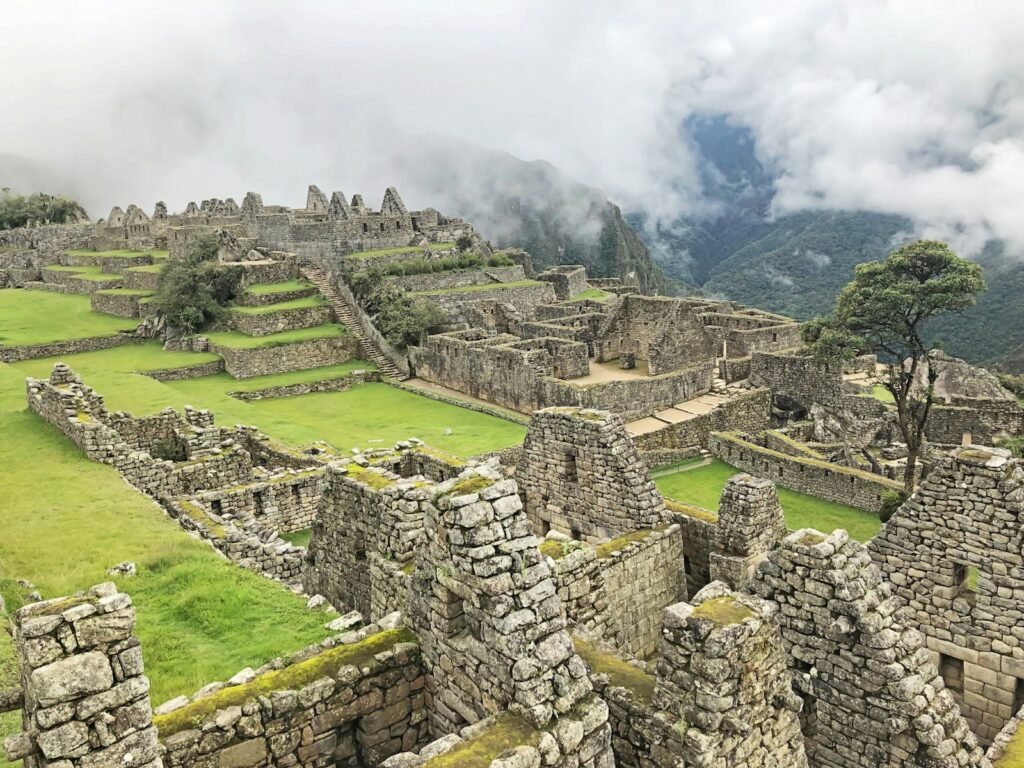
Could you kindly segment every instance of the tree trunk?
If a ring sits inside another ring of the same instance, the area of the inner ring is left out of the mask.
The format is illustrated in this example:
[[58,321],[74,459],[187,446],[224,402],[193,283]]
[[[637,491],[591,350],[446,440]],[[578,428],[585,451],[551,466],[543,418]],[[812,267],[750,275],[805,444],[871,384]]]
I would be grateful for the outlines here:
[[920,448],[911,449],[908,445],[908,450],[907,461],[903,478],[904,490],[908,497],[913,494],[915,487],[915,478],[917,461]]

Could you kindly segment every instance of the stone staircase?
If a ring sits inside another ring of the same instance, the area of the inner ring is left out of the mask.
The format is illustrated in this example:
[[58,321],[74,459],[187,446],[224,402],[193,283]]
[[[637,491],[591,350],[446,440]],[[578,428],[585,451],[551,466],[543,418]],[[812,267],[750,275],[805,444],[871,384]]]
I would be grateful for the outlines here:
[[358,340],[361,352],[365,359],[373,363],[384,376],[399,380],[408,379],[408,375],[401,371],[388,354],[383,350],[378,342],[365,332],[359,320],[358,314],[359,310],[338,291],[323,270],[318,266],[307,265],[300,268],[304,278],[314,285],[327,300],[339,322]]

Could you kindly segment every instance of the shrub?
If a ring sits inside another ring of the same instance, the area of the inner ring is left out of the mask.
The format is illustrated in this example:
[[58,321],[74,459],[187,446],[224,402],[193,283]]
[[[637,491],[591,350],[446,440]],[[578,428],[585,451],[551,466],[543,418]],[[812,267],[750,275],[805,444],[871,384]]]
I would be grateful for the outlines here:
[[890,490],[884,492],[882,498],[882,505],[878,515],[883,524],[887,522],[901,505],[907,500],[908,496],[904,490]]
[[423,298],[410,299],[400,294],[393,294],[383,300],[377,320],[377,325],[389,342],[399,350],[404,350],[411,346],[421,344],[427,335],[439,331],[448,320],[444,312],[432,302]]
[[211,234],[200,237],[191,246],[187,255],[183,258],[170,260],[161,271],[154,303],[159,313],[164,316],[169,327],[180,329],[185,334],[194,333],[221,317],[227,304],[239,293],[244,270],[240,267],[222,265],[217,260],[218,246],[216,236]]

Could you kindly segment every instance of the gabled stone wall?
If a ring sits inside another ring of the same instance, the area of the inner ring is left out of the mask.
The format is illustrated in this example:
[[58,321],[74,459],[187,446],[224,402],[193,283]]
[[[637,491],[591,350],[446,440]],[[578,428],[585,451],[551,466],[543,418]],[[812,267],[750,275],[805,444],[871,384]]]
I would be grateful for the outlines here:
[[663,500],[627,433],[620,416],[603,411],[555,407],[536,412],[531,421],[516,474],[529,518],[538,531],[552,530],[594,542],[630,531],[657,526],[664,518]]
[[790,661],[794,686],[803,698],[802,724],[812,765],[824,768],[874,768],[885,765],[928,768],[987,765],[979,745],[926,649],[925,636],[899,618],[900,603],[891,584],[883,580],[866,547],[854,541],[841,529],[828,536],[807,529],[790,534],[760,567],[750,587],[759,596],[778,604],[782,636]]
[[1000,449],[970,446],[956,449],[929,473],[913,496],[893,516],[869,545],[872,556],[912,613],[914,623],[927,637],[926,645],[946,672],[947,682],[977,735],[987,744],[1024,701],[1024,465]]

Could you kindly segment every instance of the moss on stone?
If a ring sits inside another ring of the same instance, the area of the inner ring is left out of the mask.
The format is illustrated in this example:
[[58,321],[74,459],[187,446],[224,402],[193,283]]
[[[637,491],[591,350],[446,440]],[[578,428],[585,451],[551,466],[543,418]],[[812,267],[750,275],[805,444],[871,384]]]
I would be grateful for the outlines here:
[[1008,744],[1002,757],[994,762],[993,768],[1024,768],[1024,725],[1020,725]]
[[397,481],[377,471],[353,463],[346,466],[348,476],[375,490],[382,490]]
[[179,500],[178,505],[184,514],[199,525],[211,535],[218,539],[224,539],[226,536],[226,530],[224,526],[213,522],[205,511],[195,503],[189,500]]
[[399,643],[417,642],[416,636],[406,627],[375,634],[357,643],[337,646],[313,657],[282,669],[264,673],[245,685],[228,687],[208,696],[200,698],[181,708],[165,715],[155,716],[153,720],[162,739],[186,729],[198,726],[204,719],[216,712],[277,691],[297,690],[323,677],[335,677],[342,668],[349,666],[363,667],[369,664],[375,655],[388,650]]
[[615,538],[607,542],[598,545],[595,549],[596,554],[599,559],[605,559],[611,557],[613,552],[621,550],[631,544],[642,541],[649,537],[653,531],[650,529],[643,529],[626,534]]
[[493,481],[487,478],[477,475],[459,481],[441,495],[444,497],[451,497],[472,494],[492,485]]
[[555,560],[559,560],[572,552],[582,548],[583,544],[575,540],[545,539],[538,548],[541,554]]
[[986,462],[992,459],[994,455],[990,452],[979,449],[974,449],[968,448],[960,451],[957,455],[958,458],[963,459],[968,459],[976,461]]
[[695,608],[691,617],[709,620],[717,625],[722,626],[737,624],[754,615],[753,611],[749,608],[736,601],[733,597],[727,596],[707,600]]
[[667,509],[674,514],[698,519],[715,525],[718,521],[718,515],[711,511],[695,506],[679,502],[675,500],[666,498],[665,503]]
[[588,664],[595,673],[607,675],[610,685],[624,688],[632,692],[643,702],[650,703],[653,698],[656,681],[655,676],[645,672],[612,653],[600,650],[588,641],[575,635],[573,639],[577,654]]
[[517,715],[507,711],[498,715],[491,726],[475,737],[458,743],[451,749],[430,759],[424,764],[423,768],[488,768],[493,760],[506,751],[521,745],[535,746],[539,743],[540,733],[535,727]]
[[821,543],[825,541],[826,537],[823,535],[815,533],[806,533],[796,540],[796,543],[805,546],[813,546]]

